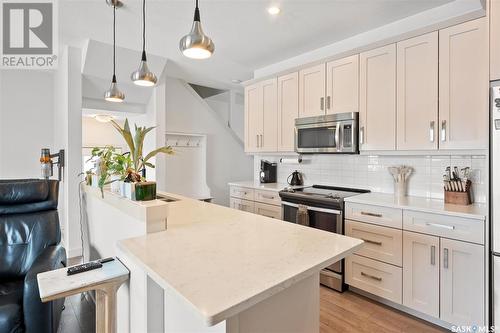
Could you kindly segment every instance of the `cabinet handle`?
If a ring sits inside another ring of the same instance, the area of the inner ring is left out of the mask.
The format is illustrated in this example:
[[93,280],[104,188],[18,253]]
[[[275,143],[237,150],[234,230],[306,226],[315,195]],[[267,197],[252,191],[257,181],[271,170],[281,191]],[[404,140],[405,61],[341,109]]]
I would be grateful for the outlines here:
[[259,148],[259,136],[257,133],[256,138],[257,144],[257,148]]
[[363,125],[360,129],[359,134],[359,141],[360,145],[364,144],[364,127]]
[[448,269],[449,263],[449,257],[448,259],[449,255],[448,250],[447,248],[444,248],[443,260],[443,264],[444,268]]
[[441,125],[441,141],[446,141],[446,120],[442,120]]
[[454,230],[455,228],[455,226],[445,225],[442,224],[430,223],[429,222],[425,224],[428,226],[442,228],[450,230]]
[[374,217],[380,218],[384,215],[381,214],[368,212],[361,211],[360,214],[363,215]]
[[263,136],[261,133],[260,138],[260,146],[262,149],[263,145]]
[[274,196],[262,195],[260,196],[265,199],[269,199],[274,200]]
[[325,101],[324,97],[321,97],[320,100],[320,110],[321,110],[323,111],[325,107]]
[[362,238],[362,240],[366,242],[367,243],[369,243],[375,245],[381,246],[382,244],[382,242],[375,241],[367,239]]
[[433,244],[431,247],[431,265],[435,265],[435,252],[436,248]]
[[373,275],[362,272],[361,271],[361,275],[365,277],[370,278],[374,280],[379,281],[379,282],[383,280],[382,279],[381,277],[377,277]]
[[430,123],[429,132],[430,138],[429,136],[430,142],[434,142],[434,138],[435,136],[434,131],[435,125],[435,121],[431,121]]
[[329,109],[331,108],[331,96],[327,96],[326,103],[326,108]]

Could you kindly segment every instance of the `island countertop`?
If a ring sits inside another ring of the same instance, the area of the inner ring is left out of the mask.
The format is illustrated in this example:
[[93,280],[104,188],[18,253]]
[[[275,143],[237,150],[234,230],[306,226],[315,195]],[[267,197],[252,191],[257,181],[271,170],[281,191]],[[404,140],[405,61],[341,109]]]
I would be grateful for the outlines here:
[[167,230],[117,242],[119,249],[129,256],[163,288],[177,294],[191,305],[200,315],[208,326],[212,326],[237,314],[318,272],[323,268],[354,252],[363,245],[361,240],[273,219],[212,204],[167,194],[168,196],[181,198],[180,201],[169,203],[169,212]]

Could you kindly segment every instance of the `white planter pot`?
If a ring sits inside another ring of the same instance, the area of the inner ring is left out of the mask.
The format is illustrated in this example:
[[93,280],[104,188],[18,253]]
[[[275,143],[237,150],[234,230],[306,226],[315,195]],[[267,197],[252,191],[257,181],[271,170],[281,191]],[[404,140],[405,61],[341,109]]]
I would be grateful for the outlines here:
[[123,196],[131,200],[135,200],[135,183],[133,183],[123,182],[122,189],[122,196]]
[[94,174],[93,176],[92,174],[92,187],[96,187],[97,189],[99,181],[99,176]]

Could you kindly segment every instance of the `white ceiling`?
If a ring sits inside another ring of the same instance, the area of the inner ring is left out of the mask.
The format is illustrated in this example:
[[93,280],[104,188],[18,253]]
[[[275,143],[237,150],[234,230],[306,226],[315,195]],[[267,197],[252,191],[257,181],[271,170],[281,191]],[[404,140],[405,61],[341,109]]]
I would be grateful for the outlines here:
[[[315,49],[447,3],[452,0],[266,0],[200,0],[201,18],[205,32],[214,39],[216,47],[215,55],[210,59],[199,61],[184,58],[178,48],[179,39],[190,30],[193,16],[194,0],[147,0],[148,31],[147,52],[169,59],[167,70],[169,74],[181,77],[191,82],[223,88],[236,87],[231,83],[232,79],[246,80],[251,78],[254,70],[308,51]],[[103,0],[62,0],[60,4],[60,20],[61,42],[73,45],[80,45],[87,39],[110,43],[112,36],[112,11]],[[138,50],[141,46],[141,0],[124,0],[125,6],[117,11],[117,44],[121,47]],[[271,4],[278,4],[282,11],[280,15],[272,18],[265,9]],[[126,68],[125,72],[131,72],[135,68]]]

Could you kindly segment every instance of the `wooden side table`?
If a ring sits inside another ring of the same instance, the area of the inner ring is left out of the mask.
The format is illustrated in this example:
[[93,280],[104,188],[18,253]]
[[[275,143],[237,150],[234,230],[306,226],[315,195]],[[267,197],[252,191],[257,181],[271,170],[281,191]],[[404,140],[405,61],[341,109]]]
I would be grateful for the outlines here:
[[69,276],[67,274],[67,268],[63,268],[38,274],[37,277],[41,301],[46,302],[84,292],[94,290],[96,291],[96,333],[116,333],[116,292],[121,285],[129,278],[129,271],[116,257],[115,260],[110,262],[104,263],[102,268],[97,269]]

